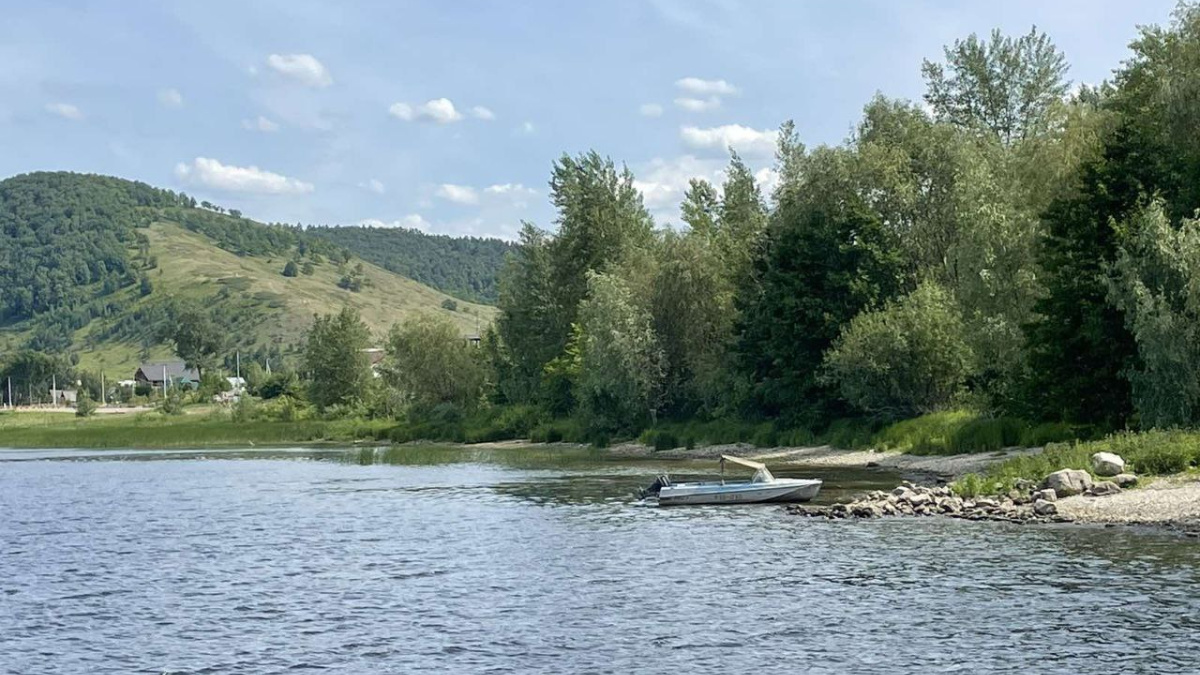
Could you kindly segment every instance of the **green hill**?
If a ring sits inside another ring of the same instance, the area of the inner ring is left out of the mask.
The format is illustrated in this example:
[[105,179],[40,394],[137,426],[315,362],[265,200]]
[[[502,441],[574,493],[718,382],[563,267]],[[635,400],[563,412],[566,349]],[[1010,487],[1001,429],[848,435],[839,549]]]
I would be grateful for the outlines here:
[[498,277],[507,255],[515,245],[498,239],[470,237],[455,238],[443,235],[429,235],[414,229],[398,228],[353,227],[308,227],[306,233],[328,240],[377,265],[460,298],[478,302],[495,303],[498,296]]
[[168,356],[170,347],[158,338],[174,304],[193,300],[205,307],[228,332],[230,348],[246,354],[284,352],[298,341],[315,314],[335,312],[348,305],[358,308],[371,329],[381,336],[392,324],[418,312],[438,312],[450,317],[464,334],[476,332],[490,322],[495,308],[453,299],[439,291],[358,258],[336,244],[291,226],[261,224],[211,205],[199,206],[188,196],[117,178],[67,173],[33,173],[0,180],[0,349],[6,352],[23,348],[77,355],[81,367],[129,378],[140,359]]

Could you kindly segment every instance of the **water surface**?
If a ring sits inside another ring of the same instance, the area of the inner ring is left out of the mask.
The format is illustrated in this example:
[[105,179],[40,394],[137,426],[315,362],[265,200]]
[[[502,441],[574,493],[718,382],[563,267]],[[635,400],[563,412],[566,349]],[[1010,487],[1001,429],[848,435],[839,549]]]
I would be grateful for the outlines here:
[[[0,451],[0,673],[519,672],[913,672],[1200,672],[1200,596],[1200,544],[1150,531],[1076,527],[1037,527],[931,519],[831,522],[785,516],[778,505],[646,509],[629,498],[659,470],[698,476],[714,467],[710,462],[616,461],[594,452],[538,449],[490,451],[409,447],[397,449],[194,452]],[[893,474],[795,469],[776,475],[815,475],[828,481],[824,500],[896,483]]]

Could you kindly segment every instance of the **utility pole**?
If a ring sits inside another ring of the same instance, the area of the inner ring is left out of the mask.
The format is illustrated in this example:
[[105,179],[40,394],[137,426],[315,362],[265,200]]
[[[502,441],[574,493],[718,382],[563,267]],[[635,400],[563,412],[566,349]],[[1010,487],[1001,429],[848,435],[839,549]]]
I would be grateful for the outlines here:
[[235,352],[235,366],[236,370],[235,375],[240,381],[240,350]]
[[164,364],[162,368],[163,380],[163,397],[165,401],[167,394],[167,370]]
[[57,407],[58,403],[57,395],[56,390],[57,390],[56,383],[56,375],[52,374],[51,403],[52,407]]
[[101,406],[104,406],[106,404],[105,399],[105,377],[103,371],[101,373],[101,387],[100,392]]
[[7,391],[8,395],[7,400],[7,404],[10,410],[14,407],[14,402],[12,396],[12,388],[11,375],[7,379]]

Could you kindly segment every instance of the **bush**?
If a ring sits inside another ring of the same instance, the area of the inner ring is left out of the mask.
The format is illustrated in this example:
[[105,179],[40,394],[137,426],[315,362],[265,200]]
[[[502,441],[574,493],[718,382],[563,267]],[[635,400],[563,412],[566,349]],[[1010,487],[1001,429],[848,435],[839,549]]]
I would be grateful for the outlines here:
[[255,418],[257,411],[257,402],[247,394],[242,394],[232,407],[231,416],[231,421],[239,423],[243,423],[251,421]]
[[184,405],[183,396],[179,389],[169,389],[167,396],[160,401],[159,410],[163,413],[169,415],[180,415],[184,413]]
[[930,412],[949,406],[959,394],[972,368],[974,358],[965,338],[965,331],[959,310],[951,294],[932,282],[925,282],[911,293],[879,310],[862,313],[851,320],[825,356],[821,380],[835,386],[846,401],[867,414],[883,419],[896,419]]
[[77,396],[75,414],[78,417],[89,417],[96,411],[97,405],[88,393],[84,391],[80,391]]

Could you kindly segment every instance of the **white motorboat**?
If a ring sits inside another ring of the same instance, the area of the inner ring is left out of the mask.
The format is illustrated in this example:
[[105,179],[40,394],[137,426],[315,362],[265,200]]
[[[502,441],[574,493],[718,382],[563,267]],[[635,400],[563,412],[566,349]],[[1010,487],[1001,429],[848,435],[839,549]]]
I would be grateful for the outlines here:
[[805,502],[816,497],[822,485],[822,481],[818,479],[799,479],[775,478],[764,464],[723,454],[720,461],[723,476],[725,463],[729,462],[754,469],[755,473],[750,481],[727,482],[723,479],[716,482],[673,483],[666,474],[660,475],[653,484],[643,492],[643,496],[657,494],[658,506],[712,504]]

